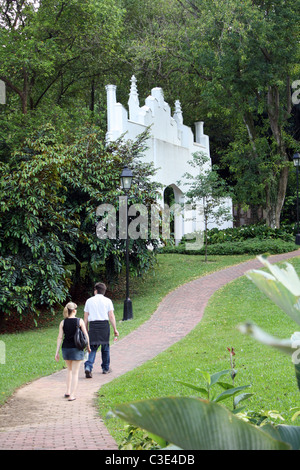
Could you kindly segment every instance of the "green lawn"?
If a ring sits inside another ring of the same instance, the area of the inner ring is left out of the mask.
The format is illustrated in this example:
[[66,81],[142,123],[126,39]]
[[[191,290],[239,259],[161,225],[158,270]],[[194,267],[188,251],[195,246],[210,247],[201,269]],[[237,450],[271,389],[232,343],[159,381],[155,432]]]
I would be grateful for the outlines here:
[[[114,300],[118,328],[121,337],[127,334],[148,319],[156,309],[159,303],[167,293],[186,282],[213,271],[218,270],[230,265],[238,263],[250,258],[249,256],[212,256],[206,264],[201,256],[189,256],[173,254],[158,255],[158,261],[155,271],[150,273],[143,279],[131,279],[130,292],[133,301],[134,319],[127,322],[121,322],[123,315],[123,300]],[[0,404],[3,404],[16,388],[39,377],[48,375],[63,368],[64,364],[62,358],[58,364],[54,360],[58,330],[58,325],[62,318],[62,314],[60,311],[54,321],[54,326],[46,328],[8,335],[6,334],[0,335],[0,341],[4,342],[6,354],[5,364],[0,364]],[[83,306],[79,306],[78,315],[83,317]]]
[[[292,415],[291,408],[299,405],[299,394],[294,377],[294,370],[290,358],[270,349],[239,333],[236,327],[241,322],[250,319],[271,333],[283,338],[288,337],[299,328],[282,312],[260,293],[256,287],[247,278],[243,277],[219,290],[210,300],[201,323],[184,339],[141,367],[125,375],[102,387],[99,396],[99,413],[103,417],[117,404],[146,398],[173,395],[191,395],[191,390],[177,383],[176,379],[204,385],[196,369],[206,370],[212,373],[229,367],[229,354],[226,347],[234,347],[236,352],[236,366],[238,370],[236,385],[251,384],[251,392],[255,394],[247,406],[247,410],[278,410],[289,424]],[[127,322],[121,322],[123,314],[123,300],[114,299],[120,336],[124,336],[148,319],[164,296],[179,285],[206,274],[249,259],[249,256],[219,257],[209,258],[209,262],[205,263],[202,257],[171,254],[158,256],[158,263],[154,272],[149,274],[143,279],[132,280],[130,289],[134,310],[134,319]],[[59,311],[54,326],[17,334],[0,336],[6,347],[6,364],[0,364],[0,403],[4,402],[16,388],[43,375],[48,375],[62,368],[64,364],[62,360],[57,364],[54,360],[59,321],[62,317]],[[107,422],[108,428],[119,444],[126,435],[123,422],[114,419]],[[300,274],[300,258],[291,260]],[[79,316],[83,315],[83,306],[79,307]]]
[[[117,379],[101,388],[99,399],[99,412],[103,418],[116,404],[154,397],[196,394],[189,389],[177,383],[176,379],[204,386],[204,382],[197,369],[208,371],[211,373],[230,368],[229,353],[226,347],[234,347],[236,354],[235,359],[238,372],[235,382],[235,386],[251,384],[250,390],[254,395],[246,405],[248,411],[252,410],[258,412],[276,410],[285,418],[285,424],[291,424],[292,408],[300,405],[300,395],[296,384],[294,370],[291,358],[258,343],[238,331],[236,325],[250,319],[267,331],[281,338],[288,338],[300,328],[262,294],[245,276],[219,290],[211,299],[200,324],[184,339],[141,367]],[[115,418],[106,422],[111,433],[119,444],[127,434],[124,430],[125,423]],[[290,261],[300,274],[300,257]],[[230,407],[231,401],[222,402]]]

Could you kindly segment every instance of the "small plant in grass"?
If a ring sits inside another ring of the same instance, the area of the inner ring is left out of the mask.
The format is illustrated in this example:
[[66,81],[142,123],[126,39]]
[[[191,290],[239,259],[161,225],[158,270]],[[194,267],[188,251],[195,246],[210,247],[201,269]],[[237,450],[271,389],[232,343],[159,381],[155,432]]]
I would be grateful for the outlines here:
[[[233,358],[235,353],[233,348],[226,348],[230,353],[230,362],[231,368],[211,374],[209,372],[196,369],[202,376],[205,382],[205,388],[189,383],[182,381],[176,381],[179,383],[199,392],[207,400],[217,403],[232,397],[233,399],[233,408],[234,412],[240,412],[241,408],[236,408],[241,402],[250,398],[254,394],[248,393],[238,394],[242,391],[251,386],[247,385],[236,387],[234,385],[235,378],[237,374],[237,370],[235,368],[235,361]],[[232,380],[232,384],[219,380],[226,375],[230,375]],[[222,393],[218,394],[215,389],[216,384],[224,390]]]

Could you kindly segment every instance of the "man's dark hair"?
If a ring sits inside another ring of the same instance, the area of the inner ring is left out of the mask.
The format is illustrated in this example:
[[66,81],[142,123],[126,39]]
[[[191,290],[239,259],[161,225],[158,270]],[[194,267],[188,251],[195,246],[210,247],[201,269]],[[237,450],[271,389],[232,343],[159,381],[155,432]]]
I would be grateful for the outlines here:
[[101,294],[104,295],[106,291],[106,285],[103,283],[99,282],[95,284],[94,288],[97,292],[97,294]]

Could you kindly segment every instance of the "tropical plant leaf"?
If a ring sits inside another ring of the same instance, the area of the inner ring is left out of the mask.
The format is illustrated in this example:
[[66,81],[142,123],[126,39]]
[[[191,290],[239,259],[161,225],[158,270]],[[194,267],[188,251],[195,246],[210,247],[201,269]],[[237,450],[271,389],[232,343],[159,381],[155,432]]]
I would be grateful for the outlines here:
[[268,433],[273,437],[278,440],[280,440],[286,443],[290,444],[293,450],[300,450],[300,426],[285,425],[281,425],[275,426],[268,424],[263,426],[264,431]]
[[245,385],[247,386],[243,386],[231,388],[226,390],[216,397],[213,401],[215,402],[219,402],[235,395],[239,392],[251,386],[249,385]]
[[206,371],[201,371],[200,369],[196,369],[197,371],[201,373],[209,388],[211,385],[211,375]]
[[225,390],[227,390],[233,388],[232,386],[233,385],[228,383],[222,382],[221,383],[220,381],[216,383],[223,388]]
[[241,402],[246,400],[252,396],[254,395],[251,393],[244,393],[234,397],[234,404],[235,408],[240,402],[241,404]]
[[246,322],[238,327],[241,332],[249,335],[261,343],[277,349],[286,354],[291,355],[295,354],[295,349],[292,345],[292,339],[284,339],[286,340],[279,339],[269,334],[254,324],[250,322]]
[[272,274],[270,274],[261,270],[252,270],[247,272],[246,275],[258,288],[262,292],[279,307],[291,318],[298,324],[300,324],[300,307],[299,303],[300,295],[300,281],[293,267],[287,263],[287,269],[282,269],[277,266],[274,266],[262,257],[258,257],[263,264],[270,270]]
[[193,384],[178,380],[176,382],[188,387],[191,389],[192,389],[204,394],[206,398],[207,396],[208,398],[208,394],[207,390],[201,387],[199,387]]
[[289,445],[273,437],[261,429],[243,421],[233,415],[229,410],[218,404],[191,397],[171,397],[147,400],[133,403],[119,405],[110,415],[118,417],[150,432],[158,435],[167,441],[183,449],[204,450],[286,450],[291,449]]
[[217,372],[211,375],[211,386],[217,383],[218,383],[219,379],[223,376],[231,373],[231,370],[229,369],[227,370],[225,370]]

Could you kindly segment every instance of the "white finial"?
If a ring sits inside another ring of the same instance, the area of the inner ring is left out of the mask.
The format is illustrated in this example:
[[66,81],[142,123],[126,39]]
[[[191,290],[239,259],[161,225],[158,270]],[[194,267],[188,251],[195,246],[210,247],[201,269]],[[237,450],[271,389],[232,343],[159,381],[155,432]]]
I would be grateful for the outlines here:
[[134,74],[131,78],[131,86],[128,104],[129,108],[129,113],[131,121],[132,120],[137,120],[137,116],[140,108],[139,107],[139,100],[137,86],[136,87],[137,80]]
[[204,137],[205,139],[204,132],[204,122],[202,121],[197,121],[199,122],[195,122],[195,142],[198,143],[202,143],[203,139]]
[[138,92],[137,87],[136,85],[137,81],[136,77],[133,74],[131,78],[131,83],[130,96],[138,96]]
[[183,118],[181,104],[179,100],[176,100],[175,103],[175,107],[174,118],[179,124],[183,124]]

